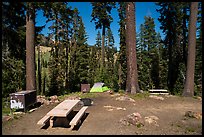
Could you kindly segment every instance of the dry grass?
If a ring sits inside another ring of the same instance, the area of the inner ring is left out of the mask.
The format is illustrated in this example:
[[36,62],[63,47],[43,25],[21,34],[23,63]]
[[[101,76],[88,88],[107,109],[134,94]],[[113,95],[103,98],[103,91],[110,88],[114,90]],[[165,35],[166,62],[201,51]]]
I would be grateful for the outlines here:
[[[51,47],[40,46],[40,51],[43,53],[47,52],[51,50]],[[37,46],[36,49],[37,51]]]

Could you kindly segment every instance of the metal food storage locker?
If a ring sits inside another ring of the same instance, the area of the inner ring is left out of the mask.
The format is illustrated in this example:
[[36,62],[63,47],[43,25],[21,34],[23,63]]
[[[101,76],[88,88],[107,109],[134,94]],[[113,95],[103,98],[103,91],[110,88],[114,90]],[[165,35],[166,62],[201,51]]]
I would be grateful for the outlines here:
[[84,92],[82,93],[86,92],[90,92],[90,84],[81,84],[81,92]]
[[24,113],[25,112],[27,108],[31,105],[35,104],[37,101],[37,97],[36,90],[25,90],[27,91],[22,91],[14,93],[11,93],[10,96],[10,108],[13,109],[24,109]]

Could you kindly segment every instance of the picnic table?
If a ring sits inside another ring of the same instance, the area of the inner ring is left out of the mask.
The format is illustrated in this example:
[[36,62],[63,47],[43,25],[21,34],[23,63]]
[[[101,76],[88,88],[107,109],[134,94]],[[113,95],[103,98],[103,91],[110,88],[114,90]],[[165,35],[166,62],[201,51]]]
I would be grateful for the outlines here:
[[156,94],[154,95],[164,94],[169,95],[169,92],[165,89],[151,89],[149,90],[150,94]]
[[[53,127],[53,122],[54,122],[53,120],[55,116],[55,118],[58,117],[67,117],[67,116],[80,101],[81,100],[65,100],[59,104],[54,108],[47,113],[43,118],[39,120],[37,124],[42,125],[43,125],[47,122],[49,121],[50,125],[50,127]],[[71,124],[71,128],[73,128],[78,122],[82,116],[85,112],[88,107],[86,106],[85,106],[80,109],[80,110],[73,119],[70,123]]]

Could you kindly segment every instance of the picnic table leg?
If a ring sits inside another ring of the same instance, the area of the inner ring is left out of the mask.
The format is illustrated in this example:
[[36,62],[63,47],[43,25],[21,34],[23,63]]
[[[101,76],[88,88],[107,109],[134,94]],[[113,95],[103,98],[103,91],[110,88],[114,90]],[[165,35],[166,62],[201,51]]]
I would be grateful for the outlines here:
[[[77,125],[71,125],[71,127],[69,129],[70,131]],[[81,122],[81,118],[77,124],[78,125],[80,125],[82,121]]]
[[71,131],[74,127],[74,125],[70,125],[72,126],[68,129]]
[[54,119],[53,115],[50,119],[50,126],[52,129],[53,125]]

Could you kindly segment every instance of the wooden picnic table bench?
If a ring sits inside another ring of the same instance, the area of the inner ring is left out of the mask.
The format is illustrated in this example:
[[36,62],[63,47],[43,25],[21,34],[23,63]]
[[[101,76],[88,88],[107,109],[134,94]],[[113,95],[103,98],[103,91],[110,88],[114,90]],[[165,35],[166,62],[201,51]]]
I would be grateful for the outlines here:
[[[46,124],[49,120],[50,124],[50,127],[53,127],[54,117],[67,117],[67,116],[80,101],[81,100],[65,100],[59,104],[54,108],[47,113],[43,118],[39,120],[37,124],[42,125]],[[83,116],[85,112],[88,107],[87,106],[83,106],[85,107],[82,107],[72,120],[70,123],[71,125],[71,129],[79,122],[81,117]]]
[[149,90],[150,94],[156,94],[154,95],[163,94],[167,94],[168,96],[169,92],[167,90],[163,89],[151,89]]
[[73,129],[75,125],[76,126],[78,124],[81,118],[85,113],[86,109],[87,111],[88,106],[84,106],[84,108],[83,106],[71,121],[70,124],[71,125],[71,129]]

